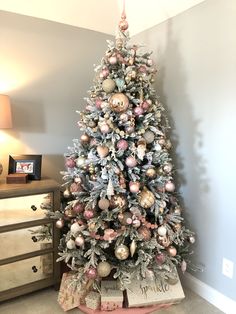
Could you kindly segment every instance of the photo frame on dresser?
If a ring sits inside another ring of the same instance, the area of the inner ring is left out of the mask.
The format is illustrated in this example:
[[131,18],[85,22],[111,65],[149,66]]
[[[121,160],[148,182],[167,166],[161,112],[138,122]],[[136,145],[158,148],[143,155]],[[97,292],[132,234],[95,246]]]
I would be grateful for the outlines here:
[[40,180],[41,178],[41,173],[42,155],[9,155],[9,161],[8,174],[17,174],[21,173],[28,174],[29,181],[30,180]]

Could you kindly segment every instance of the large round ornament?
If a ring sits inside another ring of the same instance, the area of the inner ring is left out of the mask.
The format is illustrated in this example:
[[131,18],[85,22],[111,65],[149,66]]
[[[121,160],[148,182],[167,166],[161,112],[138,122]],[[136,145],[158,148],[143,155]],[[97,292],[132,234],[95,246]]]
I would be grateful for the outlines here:
[[115,112],[119,113],[120,112],[126,111],[129,105],[129,100],[127,96],[122,93],[114,93],[116,94],[112,95],[109,101],[110,108]]
[[115,250],[115,255],[117,259],[122,260],[126,260],[128,258],[129,254],[129,248],[125,245],[122,244],[122,245],[117,246]]
[[136,157],[130,156],[126,158],[125,162],[128,167],[131,168],[135,167],[137,164],[137,160],[134,158]]
[[155,197],[153,193],[145,187],[144,187],[139,197],[139,202],[140,206],[146,209],[149,208],[154,205],[155,201]]
[[121,210],[124,211],[127,207],[127,200],[125,196],[126,195],[119,194],[115,194],[117,195],[112,196],[110,201],[110,205],[111,209],[113,209],[117,207]]
[[102,277],[106,277],[110,274],[111,270],[111,266],[108,262],[104,261],[102,262],[100,262],[97,267],[97,270],[98,276],[104,278]]
[[90,142],[90,138],[88,134],[84,133],[86,134],[82,134],[80,138],[81,142],[84,144],[88,144]]
[[88,220],[94,217],[94,211],[89,209],[87,210],[85,210],[83,214],[83,215],[86,220]]
[[109,208],[110,204],[109,200],[104,198],[102,199],[100,199],[98,203],[98,207],[103,210],[107,210]]
[[175,186],[173,182],[169,181],[165,184],[165,190],[168,192],[174,192],[175,188]]
[[71,239],[69,240],[68,240],[66,244],[67,248],[71,250],[76,248],[75,241]]
[[105,79],[102,84],[102,86],[103,90],[107,93],[112,93],[116,87],[116,84],[114,80],[107,78],[109,79]]
[[73,235],[81,231],[81,229],[80,225],[76,222],[72,224],[70,228],[71,232]]
[[152,143],[154,141],[155,137],[154,133],[151,131],[146,131],[143,135],[143,136],[145,139],[147,143],[148,144]]
[[135,182],[131,181],[130,183],[129,181],[129,186],[130,192],[134,193],[138,193],[140,189],[140,182],[136,181]]

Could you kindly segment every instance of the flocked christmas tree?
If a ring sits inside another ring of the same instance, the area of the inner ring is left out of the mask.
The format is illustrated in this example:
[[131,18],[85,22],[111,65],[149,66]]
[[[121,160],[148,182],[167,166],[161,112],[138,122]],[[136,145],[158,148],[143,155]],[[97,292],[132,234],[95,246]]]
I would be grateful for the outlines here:
[[175,266],[180,265],[184,270],[188,262],[189,245],[195,241],[193,233],[185,227],[173,180],[173,167],[170,155],[171,144],[167,132],[169,128],[165,110],[159,101],[152,86],[156,70],[150,57],[151,53],[145,53],[136,45],[129,44],[127,20],[123,13],[115,43],[108,41],[108,48],[99,66],[95,68],[96,75],[94,86],[90,89],[85,108],[80,114],[79,126],[83,133],[80,139],[75,139],[65,156],[67,170],[63,173],[66,187],[65,196],[72,196],[63,213],[58,213],[57,227],[62,227],[65,219],[71,224],[69,231],[61,238],[59,260],[64,260],[74,270],[78,272],[78,285],[92,278],[94,287],[99,287],[100,279],[111,275],[119,280],[123,289],[133,277],[142,279],[152,275],[160,281],[173,279],[176,275]]

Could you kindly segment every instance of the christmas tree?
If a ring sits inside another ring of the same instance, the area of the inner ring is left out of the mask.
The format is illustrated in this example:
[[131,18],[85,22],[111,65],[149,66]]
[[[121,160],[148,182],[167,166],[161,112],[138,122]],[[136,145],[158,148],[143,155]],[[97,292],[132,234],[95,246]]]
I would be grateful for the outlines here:
[[189,245],[195,241],[193,233],[184,226],[182,212],[173,180],[174,170],[170,153],[171,143],[168,137],[169,126],[164,107],[160,103],[152,86],[156,71],[150,53],[142,52],[141,47],[129,43],[128,25],[124,12],[115,42],[108,41],[108,48],[99,66],[95,68],[96,75],[94,84],[91,88],[87,97],[85,111],[79,112],[80,120],[78,124],[83,133],[79,139],[75,139],[65,155],[67,169],[63,173],[66,189],[63,195],[71,198],[67,203],[64,213],[58,216],[57,226],[62,228],[65,218],[69,224],[69,231],[61,238],[59,260],[64,260],[72,270],[77,271],[78,286],[89,280],[93,280],[93,286],[98,288],[101,279],[110,276],[118,280],[122,289],[126,287],[133,278],[141,279],[151,275],[161,281],[169,280],[176,275],[175,268],[179,264],[184,271],[189,260]]

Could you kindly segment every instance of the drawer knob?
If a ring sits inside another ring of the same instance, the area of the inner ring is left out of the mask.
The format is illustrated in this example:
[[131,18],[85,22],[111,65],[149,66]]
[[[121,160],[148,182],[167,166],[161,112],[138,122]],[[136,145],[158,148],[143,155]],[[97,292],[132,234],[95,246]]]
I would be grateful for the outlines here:
[[32,205],[31,208],[34,212],[35,211],[37,210],[37,207],[34,205]]
[[38,270],[36,266],[32,266],[32,270],[35,274]]
[[37,242],[37,238],[34,236],[31,237],[31,238],[33,242]]

